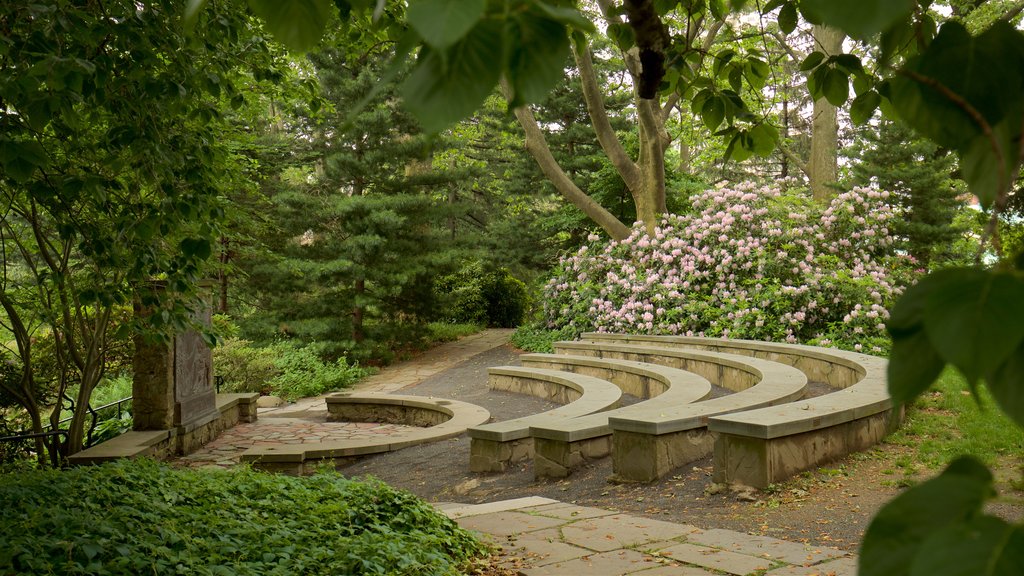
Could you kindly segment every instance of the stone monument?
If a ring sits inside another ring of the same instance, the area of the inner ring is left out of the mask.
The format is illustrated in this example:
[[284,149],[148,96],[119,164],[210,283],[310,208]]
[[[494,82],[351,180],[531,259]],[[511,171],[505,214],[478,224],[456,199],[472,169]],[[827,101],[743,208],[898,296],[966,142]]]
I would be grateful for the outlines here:
[[[216,392],[214,386],[212,354],[198,331],[191,329],[173,337],[170,341],[154,342],[136,336],[135,345],[133,391],[133,429],[137,431],[158,430],[172,430],[176,438],[176,452],[187,454],[211,439],[213,434],[210,424],[220,417],[216,404]],[[200,324],[209,326],[211,317],[210,304],[204,300],[192,318]],[[148,312],[140,305],[136,305],[136,315]]]

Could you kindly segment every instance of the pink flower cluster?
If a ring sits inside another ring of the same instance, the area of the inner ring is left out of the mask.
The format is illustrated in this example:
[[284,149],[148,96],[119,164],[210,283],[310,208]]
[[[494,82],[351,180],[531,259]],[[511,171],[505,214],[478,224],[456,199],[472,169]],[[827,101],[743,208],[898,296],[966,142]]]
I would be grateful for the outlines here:
[[806,198],[759,185],[712,188],[692,198],[692,212],[666,217],[651,236],[639,225],[627,239],[602,244],[592,235],[591,244],[563,258],[545,289],[545,315],[550,328],[570,326],[580,330],[714,336],[823,344],[882,353],[887,344],[884,328],[888,308],[913,276],[909,259],[894,253],[888,222],[895,216],[883,200],[889,193],[859,188],[838,196],[825,208]]

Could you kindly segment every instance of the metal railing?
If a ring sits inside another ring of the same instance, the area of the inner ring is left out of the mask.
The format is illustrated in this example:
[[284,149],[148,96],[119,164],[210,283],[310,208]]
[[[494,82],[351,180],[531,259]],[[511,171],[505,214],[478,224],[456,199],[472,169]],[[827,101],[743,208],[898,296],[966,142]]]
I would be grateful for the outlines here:
[[[99,422],[99,416],[101,412],[112,408],[116,408],[116,418],[121,419],[123,415],[127,410],[124,406],[132,402],[133,397],[129,396],[107,404],[94,408],[90,405],[87,409],[90,416],[90,424],[86,433],[86,440],[84,444],[85,449],[93,445],[93,436],[96,428]],[[64,424],[69,422],[73,419],[73,415],[61,420],[57,423],[58,428]],[[71,408],[73,411],[73,402]]]

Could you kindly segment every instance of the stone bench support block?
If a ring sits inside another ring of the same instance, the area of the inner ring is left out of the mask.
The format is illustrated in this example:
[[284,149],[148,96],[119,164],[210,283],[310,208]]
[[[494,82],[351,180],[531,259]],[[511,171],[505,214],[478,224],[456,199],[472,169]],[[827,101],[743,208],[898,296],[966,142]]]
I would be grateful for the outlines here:
[[713,451],[715,443],[713,435],[704,427],[657,435],[615,430],[613,437],[613,477],[616,481],[637,482],[653,482],[668,475],[671,470],[704,457]]
[[884,411],[859,419],[805,432],[768,439],[722,433],[715,442],[713,478],[715,482],[746,485],[761,489],[791,477],[801,472],[841,458],[851,453],[867,449],[881,441],[898,421],[892,411]]
[[519,418],[471,427],[467,432],[471,440],[470,469],[475,472],[499,472],[507,470],[511,464],[534,457],[534,443],[530,436],[530,425],[548,422],[566,421],[617,407],[623,391],[610,382],[595,377],[541,368],[511,367],[496,367],[489,369],[491,388],[530,394],[545,398],[568,400],[564,405],[549,411]]

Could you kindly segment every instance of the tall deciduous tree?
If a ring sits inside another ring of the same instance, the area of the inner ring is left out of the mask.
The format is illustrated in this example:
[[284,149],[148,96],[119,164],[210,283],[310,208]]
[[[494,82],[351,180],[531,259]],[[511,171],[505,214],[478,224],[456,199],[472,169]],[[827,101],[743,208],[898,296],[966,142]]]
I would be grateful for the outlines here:
[[[231,160],[226,152],[220,110],[227,102],[244,100],[231,80],[241,62],[265,67],[259,41],[249,35],[248,21],[233,11],[210,10],[200,38],[187,40],[179,26],[179,3],[169,0],[88,2],[3,0],[0,4],[0,237],[4,258],[0,287],[1,323],[13,336],[20,377],[3,383],[31,417],[33,432],[44,432],[43,405],[57,405],[49,414],[49,425],[56,428],[62,398],[76,385],[75,406],[66,441],[48,446],[52,458],[80,450],[91,392],[103,376],[118,311],[130,307],[134,298],[161,311],[149,319],[151,332],[170,332],[187,324],[189,298],[202,274],[221,215],[222,178]],[[54,381],[39,382],[33,346],[41,338],[53,339]],[[169,289],[158,295],[144,290],[146,282],[161,277]],[[241,37],[250,40],[244,47],[234,42]]]
[[[838,167],[838,134],[839,130],[837,105],[832,102],[840,100],[839,93],[846,99],[848,81],[845,76],[835,81],[830,76],[826,78],[826,86],[822,86],[822,90],[827,92],[813,100],[811,149],[808,165],[810,185],[813,198],[820,202],[827,202],[834,193],[832,186],[837,181]],[[845,33],[835,28],[822,25],[814,25],[813,32],[815,51],[823,54],[827,57],[842,55]]]

